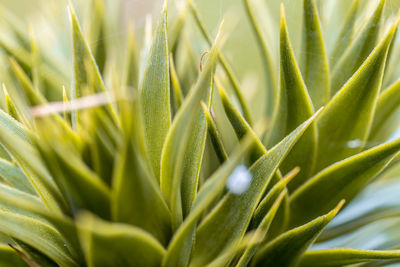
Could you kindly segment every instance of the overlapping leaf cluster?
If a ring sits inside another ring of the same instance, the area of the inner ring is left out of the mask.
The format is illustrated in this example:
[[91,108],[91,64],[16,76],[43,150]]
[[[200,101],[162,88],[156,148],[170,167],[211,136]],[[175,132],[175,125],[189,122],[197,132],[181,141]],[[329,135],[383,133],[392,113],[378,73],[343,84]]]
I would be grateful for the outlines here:
[[[264,107],[267,123],[254,123],[240,82],[224,53],[223,42],[226,37],[222,25],[214,41],[193,0],[189,0],[167,27],[167,2],[163,7],[153,34],[148,30],[151,42],[140,52],[131,26],[124,45],[113,51],[106,36],[111,24],[103,0],[92,0],[88,35],[84,34],[72,4],[69,9],[73,62],[71,84],[64,68],[37,41],[33,32],[27,35],[11,12],[2,9],[2,21],[9,34],[0,37],[1,61],[10,68],[1,68],[0,77],[4,84],[0,114],[0,266],[286,266],[343,266],[347,265],[378,266],[400,260],[400,236],[394,236],[377,247],[385,250],[366,250],[342,239],[371,225],[399,215],[398,205],[381,205],[346,219],[344,215],[327,227],[342,207],[358,197],[343,213],[354,213],[363,204],[377,197],[379,190],[388,190],[394,182],[383,177],[386,169],[398,171],[399,139],[387,140],[399,125],[400,82],[396,80],[399,48],[395,41],[400,17],[386,20],[383,14],[385,0],[380,0],[373,13],[360,22],[363,13],[358,0],[354,0],[333,50],[328,54],[324,37],[324,30],[315,0],[303,0],[303,28],[301,58],[297,59],[293,50],[282,4],[279,37],[279,60],[274,59],[253,1],[243,0],[243,6],[255,35],[264,61],[268,107]],[[200,51],[196,51],[188,36],[195,29],[200,31],[209,46],[209,52],[199,71]],[[372,181],[379,178],[383,185],[368,190],[363,191]],[[235,148],[227,147],[233,132],[237,137]],[[243,165],[252,179],[243,184]],[[363,231],[361,235],[369,239],[373,232]]]

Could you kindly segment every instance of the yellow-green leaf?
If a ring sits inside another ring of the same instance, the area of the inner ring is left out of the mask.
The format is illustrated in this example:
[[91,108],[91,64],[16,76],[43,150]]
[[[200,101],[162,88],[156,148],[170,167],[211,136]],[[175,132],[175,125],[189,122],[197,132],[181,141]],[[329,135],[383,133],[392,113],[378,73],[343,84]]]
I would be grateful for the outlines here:
[[313,177],[290,196],[291,216],[291,226],[297,226],[331,209],[341,199],[352,200],[358,192],[362,189],[381,171],[385,168],[400,150],[400,139],[376,147],[356,155],[343,161],[337,163],[325,169]]
[[304,6],[303,14],[304,18],[303,34],[302,65],[302,71],[303,77],[313,104],[315,108],[319,108],[327,103],[330,97],[330,87],[329,66],[324,42],[322,34],[321,23],[319,17],[315,0],[304,0],[303,4]]
[[348,13],[346,20],[338,37],[330,59],[330,63],[331,67],[334,67],[337,62],[345,51],[350,45],[352,41],[355,29],[355,26],[357,17],[357,13],[360,5],[360,1],[358,0],[353,0],[353,2]]
[[[212,88],[214,70],[219,50],[219,33],[215,44],[207,59],[206,65],[204,70],[201,74],[194,88],[192,88],[175,118],[171,128],[168,133],[162,153],[161,164],[161,179],[160,183],[162,191],[172,212],[172,219],[173,229],[176,229],[183,220],[183,207],[187,213],[190,208],[191,202],[195,196],[195,192],[197,189],[198,176],[200,161],[203,151],[196,142],[203,140],[206,129],[206,123],[204,115],[202,112],[200,103],[205,98],[210,97]],[[192,175],[187,178],[191,181],[182,181],[186,179],[185,175]],[[192,132],[192,129],[203,131],[204,132]],[[191,164],[187,167],[186,171],[184,164]],[[194,152],[194,155],[187,154]]]
[[88,213],[85,213],[78,216],[78,224],[79,236],[83,250],[86,256],[87,267],[102,266],[150,266],[159,267],[166,250],[162,246],[156,239],[146,232],[138,228],[131,226],[103,221]]
[[400,79],[388,88],[382,92],[378,99],[376,110],[372,125],[370,134],[368,138],[368,147],[370,147],[377,143],[381,143],[387,140],[399,126],[398,121],[397,112],[400,107]]
[[329,249],[325,250],[309,251],[304,254],[300,261],[299,266],[304,267],[329,267],[344,266],[363,263],[366,263],[378,260],[400,260],[400,252],[395,250],[382,251],[360,250],[347,248],[339,249]]
[[263,246],[256,254],[251,266],[279,266],[283,267],[296,266],[298,263],[302,255],[315,240],[324,228],[333,218],[337,214],[344,203],[342,200],[334,209],[325,215],[321,216],[310,222],[297,228],[291,230],[277,237],[277,238]]
[[27,193],[35,195],[36,193],[32,185],[21,169],[7,161],[2,159],[0,159],[0,176],[5,182],[6,183],[14,187],[19,190],[23,191]]
[[160,165],[163,146],[171,123],[170,92],[169,63],[169,56],[167,34],[167,8],[165,2],[163,10],[160,15],[156,32],[152,47],[149,56],[140,89],[140,96],[143,113],[147,152],[150,159],[154,174],[158,179],[160,176]]
[[[281,15],[280,50],[281,57],[280,62],[280,89],[278,98],[279,100],[274,118],[271,134],[268,141],[270,147],[276,144],[308,118],[314,113],[312,103],[303,80],[298,66],[293,51],[289,38],[283,6],[282,4]],[[286,173],[299,165],[301,171],[296,180],[288,187],[292,190],[302,184],[309,176],[313,170],[315,162],[315,158],[317,146],[317,131],[315,123],[313,123],[290,152],[280,168],[283,173]]]
[[398,21],[394,25],[355,74],[331,100],[327,105],[317,121],[318,131],[318,147],[316,171],[321,170],[331,164],[361,151],[369,134],[382,82],[383,74],[388,48],[392,40],[393,35],[398,26]]
[[386,0],[380,0],[380,1],[374,13],[365,25],[363,25],[363,29],[347,48],[342,55],[332,71],[331,95],[334,95],[360,67],[374,48],[377,42],[381,26],[381,21],[383,13],[383,10]]
[[183,221],[182,225],[178,228],[169,244],[166,255],[163,261],[163,266],[168,267],[183,267],[188,265],[192,249],[193,235],[196,224],[206,209],[210,207],[217,198],[218,198],[225,188],[227,180],[234,169],[240,162],[241,158],[245,155],[249,148],[251,143],[251,138],[244,138],[244,140],[228,159],[203,185],[197,195],[193,205],[192,209],[187,218]]
[[221,201],[205,218],[199,226],[196,233],[196,242],[193,254],[192,261],[193,266],[202,266],[208,263],[216,256],[228,246],[231,241],[243,236],[250,222],[250,217],[263,195],[263,194],[280,164],[294,145],[314,120],[315,115],[296,129],[278,144],[253,164],[249,170],[252,175],[251,183],[248,189],[241,194],[236,194],[232,192],[228,192]]

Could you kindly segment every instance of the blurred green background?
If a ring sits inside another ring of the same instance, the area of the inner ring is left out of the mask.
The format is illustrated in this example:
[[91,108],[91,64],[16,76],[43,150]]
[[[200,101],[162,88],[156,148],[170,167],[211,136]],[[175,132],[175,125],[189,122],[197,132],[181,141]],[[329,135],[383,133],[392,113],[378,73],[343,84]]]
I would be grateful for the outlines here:
[[[265,92],[265,81],[262,63],[258,47],[244,10],[242,0],[194,0],[207,24],[208,29],[215,34],[216,29],[224,16],[226,24],[234,26],[225,45],[224,54],[232,64],[235,72],[240,79],[243,91],[247,100],[252,103],[251,112],[256,119],[260,119],[265,111],[258,107],[264,106],[266,97]],[[2,0],[2,4],[13,11],[24,23],[27,31],[29,23],[33,25],[38,39],[51,43],[60,43],[68,49],[61,49],[60,52],[70,51],[69,35],[59,36],[52,36],[47,24],[56,24],[68,33],[69,29],[67,8],[68,0]],[[301,16],[302,0],[251,0],[257,15],[263,25],[263,31],[276,61],[278,57],[278,40],[279,6],[282,1],[285,5],[290,36],[297,56],[301,56],[301,30],[302,20]],[[120,20],[125,22],[134,20],[139,42],[143,47],[144,38],[143,31],[147,20],[152,20],[154,24],[162,4],[162,0],[113,0],[108,2],[107,12],[112,16],[116,16]],[[341,5],[335,5],[336,0],[317,0],[319,5],[320,13],[335,15],[323,16],[324,35],[328,49],[332,49],[341,25],[346,16],[346,12],[352,1],[340,1]],[[194,44],[194,53],[199,61],[202,52],[208,49],[206,43],[200,34],[195,31],[191,35],[191,40]],[[110,32],[105,38],[111,42],[120,42],[121,38],[127,34],[127,28],[122,26],[119,30]],[[186,0],[169,0],[169,20],[173,21],[177,14],[178,6],[183,4]],[[387,0],[386,9],[387,17],[395,14],[400,7],[400,0]],[[365,17],[378,0],[361,0],[363,7],[363,17]],[[88,0],[72,0],[78,12],[84,15]],[[85,21],[90,18],[81,16],[85,27]],[[96,41],[92,40],[91,45],[96,46]],[[55,22],[54,17],[60,19]],[[66,72],[70,70],[65,66]],[[69,57],[69,54],[61,56]],[[149,19],[149,14],[153,16]]]

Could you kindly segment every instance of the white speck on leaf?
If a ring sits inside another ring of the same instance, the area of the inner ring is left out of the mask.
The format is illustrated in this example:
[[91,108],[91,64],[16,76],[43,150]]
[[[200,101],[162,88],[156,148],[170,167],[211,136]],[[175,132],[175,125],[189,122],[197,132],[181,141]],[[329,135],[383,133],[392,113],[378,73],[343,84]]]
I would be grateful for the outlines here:
[[249,187],[252,179],[252,175],[244,165],[240,165],[234,170],[230,176],[227,181],[227,185],[228,190],[235,194],[239,195],[245,192]]

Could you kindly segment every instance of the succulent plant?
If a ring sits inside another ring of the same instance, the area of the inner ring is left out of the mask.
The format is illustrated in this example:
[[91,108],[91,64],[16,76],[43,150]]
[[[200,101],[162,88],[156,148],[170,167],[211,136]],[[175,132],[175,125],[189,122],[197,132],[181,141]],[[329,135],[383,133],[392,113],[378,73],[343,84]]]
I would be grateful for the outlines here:
[[[385,0],[380,0],[370,15],[358,0],[353,1],[332,49],[327,48],[327,29],[322,22],[329,20],[331,14],[319,12],[316,0],[303,0],[301,53],[297,57],[292,46],[283,3],[281,7],[279,36],[268,37],[255,2],[243,0],[243,7],[259,47],[264,68],[256,74],[265,80],[260,89],[266,97],[262,118],[254,119],[245,90],[224,48],[228,27],[221,26],[214,40],[194,1],[188,0],[170,20],[172,27],[167,26],[167,2],[165,2],[153,34],[150,26],[146,28],[146,44],[140,49],[131,24],[122,43],[105,37],[123,27],[116,16],[109,16],[104,0],[91,0],[87,4],[89,22],[84,32],[72,3],[69,7],[71,37],[60,29],[53,34],[60,39],[37,40],[33,29],[27,34],[19,18],[1,7],[3,33],[0,37],[1,57],[0,79],[3,83],[0,119],[0,266],[344,266],[380,266],[400,261],[398,221],[399,204],[395,199],[398,187],[400,139],[390,138],[399,124],[400,91],[397,32],[400,18],[384,16]],[[201,50],[191,34],[198,30],[209,47],[207,52]],[[270,40],[279,42],[279,57],[274,55]],[[72,57],[71,75],[68,70],[70,48]],[[366,244],[378,236],[382,238],[372,245]],[[70,39],[73,46],[64,45]],[[339,6],[347,1],[334,2]]]

